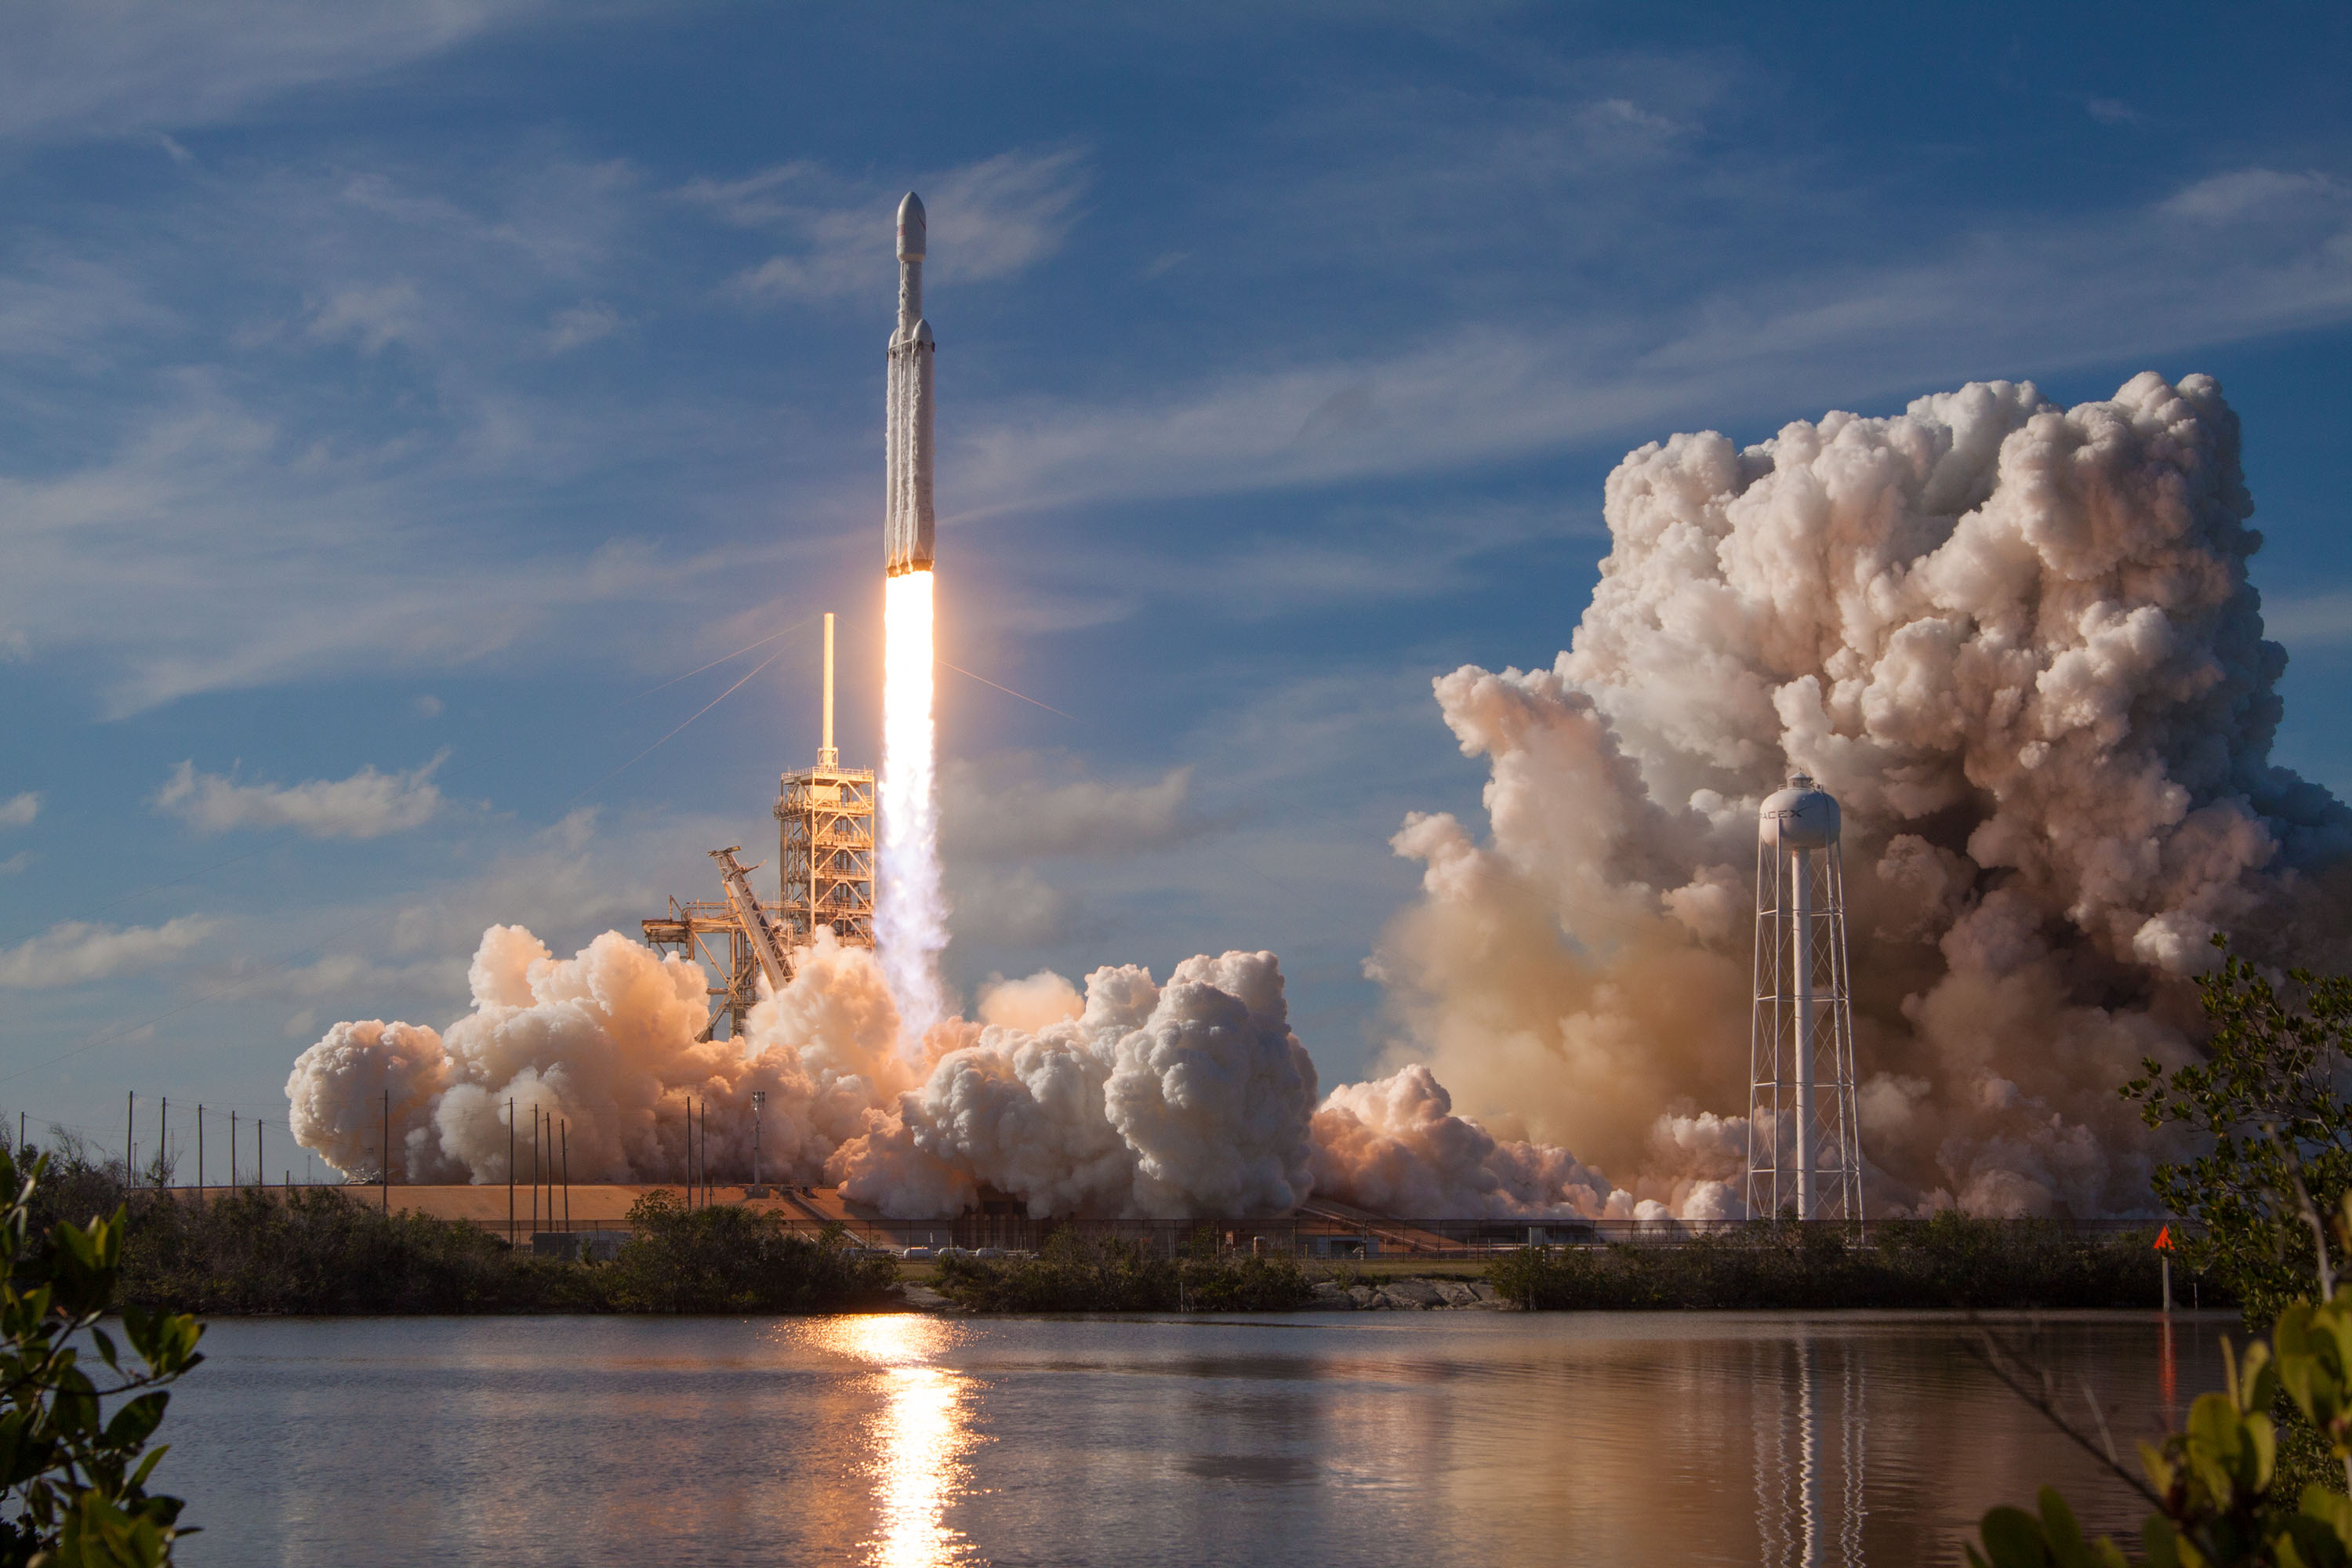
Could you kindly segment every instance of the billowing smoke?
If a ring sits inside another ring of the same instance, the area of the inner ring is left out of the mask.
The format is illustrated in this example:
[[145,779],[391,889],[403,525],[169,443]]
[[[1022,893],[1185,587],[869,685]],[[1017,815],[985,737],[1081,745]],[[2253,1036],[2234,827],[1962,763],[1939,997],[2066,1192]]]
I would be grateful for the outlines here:
[[396,1173],[412,1182],[504,1182],[516,1125],[539,1109],[567,1127],[572,1180],[662,1182],[684,1175],[687,1102],[707,1109],[712,1168],[731,1177],[749,1173],[752,1091],[765,1091],[760,1146],[771,1179],[838,1183],[848,1195],[900,1216],[955,1215],[989,1189],[1023,1200],[1033,1214],[1175,1216],[1286,1213],[1314,1193],[1445,1213],[1633,1213],[1632,1201],[1560,1152],[1498,1142],[1446,1111],[1444,1090],[1419,1068],[1384,1083],[1343,1087],[1318,1110],[1316,1068],[1288,1026],[1282,975],[1270,952],[1187,959],[1161,984],[1136,965],[1097,969],[1080,993],[1051,973],[998,984],[982,995],[979,1024],[949,1018],[925,1032],[919,1058],[905,1052],[891,982],[877,955],[821,934],[782,992],[761,997],[740,1041],[702,1042],[704,977],[698,967],[608,932],[566,961],[516,926],[486,931],[470,972],[474,1009],[442,1033],[405,1024],[339,1024],[298,1059],[288,1085],[295,1137],[345,1171],[376,1172],[388,1110]]
[[1843,802],[1867,1194],[1872,1208],[1958,1204],[1974,1212],[2105,1214],[2142,1208],[2156,1144],[2116,1091],[2145,1058],[2187,1060],[2198,1024],[2193,986],[2221,929],[2259,957],[2343,967],[2352,895],[2352,815],[2323,789],[2270,763],[2284,651],[2263,638],[2236,419],[2210,378],[2142,374],[2110,400],[2062,410],[2027,384],[1977,384],[1877,420],[1836,413],[1744,450],[1719,435],[1680,436],[1630,454],[1606,485],[1612,550],[1570,649],[1548,670],[1456,670],[1435,689],[1465,753],[1490,759],[1486,840],[1444,815],[1409,820],[1394,847],[1425,865],[1423,899],[1391,925],[1375,962],[1402,1027],[1396,1059],[1425,1061],[1494,1126],[1567,1144],[1648,1198],[1688,1215],[1724,1211],[1742,1168],[1756,805],[1793,768],[1809,772]]
[[1462,668],[1435,682],[1440,709],[1467,754],[1489,759],[1485,838],[1447,815],[1410,818],[1393,846],[1424,865],[1423,897],[1391,923],[1370,968],[1388,987],[1399,1030],[1385,1078],[1318,1094],[1271,954],[1231,952],[1181,963],[1163,984],[1133,965],[995,984],[968,1020],[944,1016],[933,963],[945,930],[929,838],[929,603],[921,604],[921,670],[892,671],[882,956],[821,939],[736,1041],[705,1042],[701,971],[611,932],[562,961],[518,927],[487,931],[472,969],[473,1011],[441,1033],[404,1024],[341,1023],[301,1057],[288,1085],[298,1139],[348,1172],[376,1169],[388,1109],[395,1168],[411,1181],[506,1179],[509,1102],[568,1121],[574,1179],[677,1180],[688,1101],[708,1104],[715,1166],[748,1169],[751,1092],[766,1091],[762,1147],[772,1176],[829,1182],[895,1215],[954,1214],[992,1188],[1043,1215],[1232,1215],[1284,1210],[1318,1194],[1395,1214],[1728,1218],[1741,1215],[1757,803],[1797,768],[1842,799],[1869,1207],[2094,1215],[2140,1210],[2158,1145],[2116,1091],[2146,1058],[2189,1060],[2200,1025],[2193,984],[2221,929],[2260,959],[2346,968],[2352,912],[2352,815],[2324,790],[2269,763],[2284,653],[2263,637],[2235,420],[2211,380],[2144,374],[2109,401],[2062,410],[2026,384],[1978,384],[1880,420],[1835,414],[1743,450],[1718,435],[1682,436],[1629,455],[1606,487],[1613,548],[1570,648],[1548,670]]

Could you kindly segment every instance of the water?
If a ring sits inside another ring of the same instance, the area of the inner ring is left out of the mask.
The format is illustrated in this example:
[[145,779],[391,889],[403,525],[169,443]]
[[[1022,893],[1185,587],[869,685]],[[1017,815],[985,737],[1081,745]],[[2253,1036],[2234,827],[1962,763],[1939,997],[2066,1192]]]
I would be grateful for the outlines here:
[[[190,1499],[188,1564],[873,1564],[1754,1563],[1952,1563],[1984,1508],[2056,1483],[2099,1530],[2131,1529],[2143,1508],[1969,1356],[1965,1322],[1908,1314],[1381,1314],[1248,1319],[944,1320],[911,1315],[793,1320],[567,1318],[223,1321],[205,1339],[209,1359],[174,1397],[159,1486]],[[2164,1328],[2150,1315],[2065,1315],[2000,1329],[2032,1352],[2086,1423],[2094,1389],[2122,1454],[2220,1379],[2217,1320]]]

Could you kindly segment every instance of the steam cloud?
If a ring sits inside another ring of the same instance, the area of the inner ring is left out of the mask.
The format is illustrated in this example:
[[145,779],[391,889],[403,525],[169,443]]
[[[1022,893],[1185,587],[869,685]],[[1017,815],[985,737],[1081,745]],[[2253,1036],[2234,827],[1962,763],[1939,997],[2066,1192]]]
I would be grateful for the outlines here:
[[1957,1205],[1982,1214],[2133,1212],[2160,1150],[2115,1090],[2145,1057],[2189,1058],[2206,936],[2225,928],[2261,957],[2344,966],[2352,891],[2352,815],[2324,790],[2269,763],[2284,652],[2263,638],[2236,421],[2212,380],[2145,374],[2106,401],[2061,410],[2028,384],[1977,384],[1880,420],[1834,414],[1744,451],[1719,435],[1680,436],[1630,454],[1606,486],[1613,549],[1571,646],[1549,670],[1455,670],[1434,688],[1464,752],[1490,760],[1486,839],[1447,815],[1410,818],[1393,846],[1424,865],[1423,897],[1392,922],[1370,968],[1388,987],[1399,1030],[1387,1077],[1328,1093],[1290,1027],[1273,954],[1191,958],[1161,983],[1134,965],[999,984],[966,1018],[903,1019],[922,987],[824,933],[738,1041],[701,1042],[704,978],[614,932],[561,961],[519,927],[487,931],[472,968],[473,1010],[442,1034],[405,1024],[341,1023],[299,1058],[289,1083],[296,1137],[346,1171],[374,1171],[389,1092],[395,1169],[413,1181],[504,1181],[509,1098],[569,1119],[575,1179],[677,1180],[687,1097],[709,1102],[713,1163],[748,1169],[751,1092],[767,1091],[762,1152],[777,1179],[830,1182],[896,1215],[956,1213],[986,1185],[1024,1200],[1033,1214],[1228,1215],[1286,1209],[1318,1193],[1400,1215],[1739,1215],[1757,804],[1793,767],[1808,770],[1843,802],[1867,1194],[1872,1210]]
[[1744,1151],[1744,1110],[1756,805],[1792,767],[1811,773],[1843,802],[1867,1194],[1871,1207],[1959,1205],[1976,1213],[2118,1213],[2143,1207],[2157,1146],[2116,1090],[2145,1057],[2187,1060],[2198,1019],[2192,985],[2221,928],[2260,957],[2342,966],[2352,889],[2352,815],[2323,789],[2269,763],[2284,650],[2263,638],[2236,419],[2212,379],[2138,375],[2109,400],[2062,410],[2028,384],[1976,384],[1881,420],[1833,414],[1743,451],[1719,435],[1680,436],[1630,454],[1606,485],[1613,548],[1570,648],[1548,670],[1459,670],[1436,681],[1437,699],[1465,752],[1491,759],[1486,842],[1444,815],[1411,819],[1393,845],[1425,866],[1423,900],[1392,925],[1375,962],[1404,1026],[1401,1053],[1426,1060],[1474,1105],[1523,1108],[1511,1126],[1570,1146],[1682,1214],[1721,1207]]
[[1270,952],[1187,959],[1162,985],[1139,966],[1104,967],[1088,977],[1084,994],[1050,973],[998,985],[982,998],[980,1023],[950,1018],[926,1031],[918,1060],[900,1049],[900,1020],[889,978],[877,955],[821,932],[782,992],[761,997],[741,1041],[702,1042],[704,978],[698,967],[608,932],[564,961],[519,927],[488,931],[469,971],[475,1008],[443,1034],[406,1024],[341,1023],[299,1058],[288,1085],[296,1139],[346,1172],[379,1170],[387,1091],[394,1171],[410,1182],[504,1182],[509,1168],[508,1102],[566,1121],[574,1180],[661,1181],[685,1174],[685,1101],[707,1103],[712,1166],[731,1175],[751,1166],[751,1093],[767,1092],[760,1135],[765,1173],[777,1180],[839,1182],[848,1195],[904,1217],[959,1213],[987,1186],[1024,1200],[1032,1212],[1181,1216],[1286,1212],[1317,1190],[1348,1195],[1359,1163],[1369,1173],[1365,1194],[1410,1193],[1498,1212],[1599,1212],[1610,1194],[1572,1160],[1497,1142],[1444,1110],[1444,1093],[1421,1071],[1340,1091],[1318,1112],[1315,1066],[1287,1026],[1282,976]]

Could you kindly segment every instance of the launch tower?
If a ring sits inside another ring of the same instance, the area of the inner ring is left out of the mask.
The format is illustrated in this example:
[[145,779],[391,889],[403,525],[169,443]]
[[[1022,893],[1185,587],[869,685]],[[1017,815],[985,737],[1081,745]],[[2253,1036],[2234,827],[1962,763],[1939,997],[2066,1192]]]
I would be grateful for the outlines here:
[[844,945],[873,946],[876,773],[872,770],[842,768],[834,741],[834,616],[824,617],[824,699],[822,741],[816,767],[783,773],[775,812],[780,829],[779,869],[782,926],[789,948],[809,945],[818,926],[830,926]]
[[1853,1035],[1838,805],[1801,772],[1760,805],[1752,1022],[1747,1205],[1751,1215],[1770,1218],[1790,1210],[1799,1220],[1834,1220],[1859,1226],[1863,1218]]
[[774,813],[780,826],[778,900],[758,900],[749,887],[749,868],[734,862],[735,847],[710,852],[720,871],[722,899],[670,900],[667,913],[640,921],[646,944],[699,963],[711,975],[709,1020],[701,1038],[718,1038],[722,1018],[730,1036],[741,1036],[757,996],[757,979],[765,971],[772,989],[789,980],[798,951],[812,943],[816,925],[830,925],[844,945],[873,946],[874,771],[842,767],[834,741],[834,615],[824,616],[823,725],[817,766],[782,774]]

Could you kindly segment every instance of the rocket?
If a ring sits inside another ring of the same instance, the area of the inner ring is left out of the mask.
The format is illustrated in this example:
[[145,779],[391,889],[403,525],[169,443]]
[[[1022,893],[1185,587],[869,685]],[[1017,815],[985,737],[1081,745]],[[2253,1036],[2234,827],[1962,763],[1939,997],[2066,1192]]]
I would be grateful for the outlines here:
[[933,337],[922,311],[922,267],[926,245],[926,214],[919,196],[909,191],[898,208],[897,253],[899,263],[898,316],[887,350],[885,535],[887,576],[932,569],[934,548],[933,478]]

